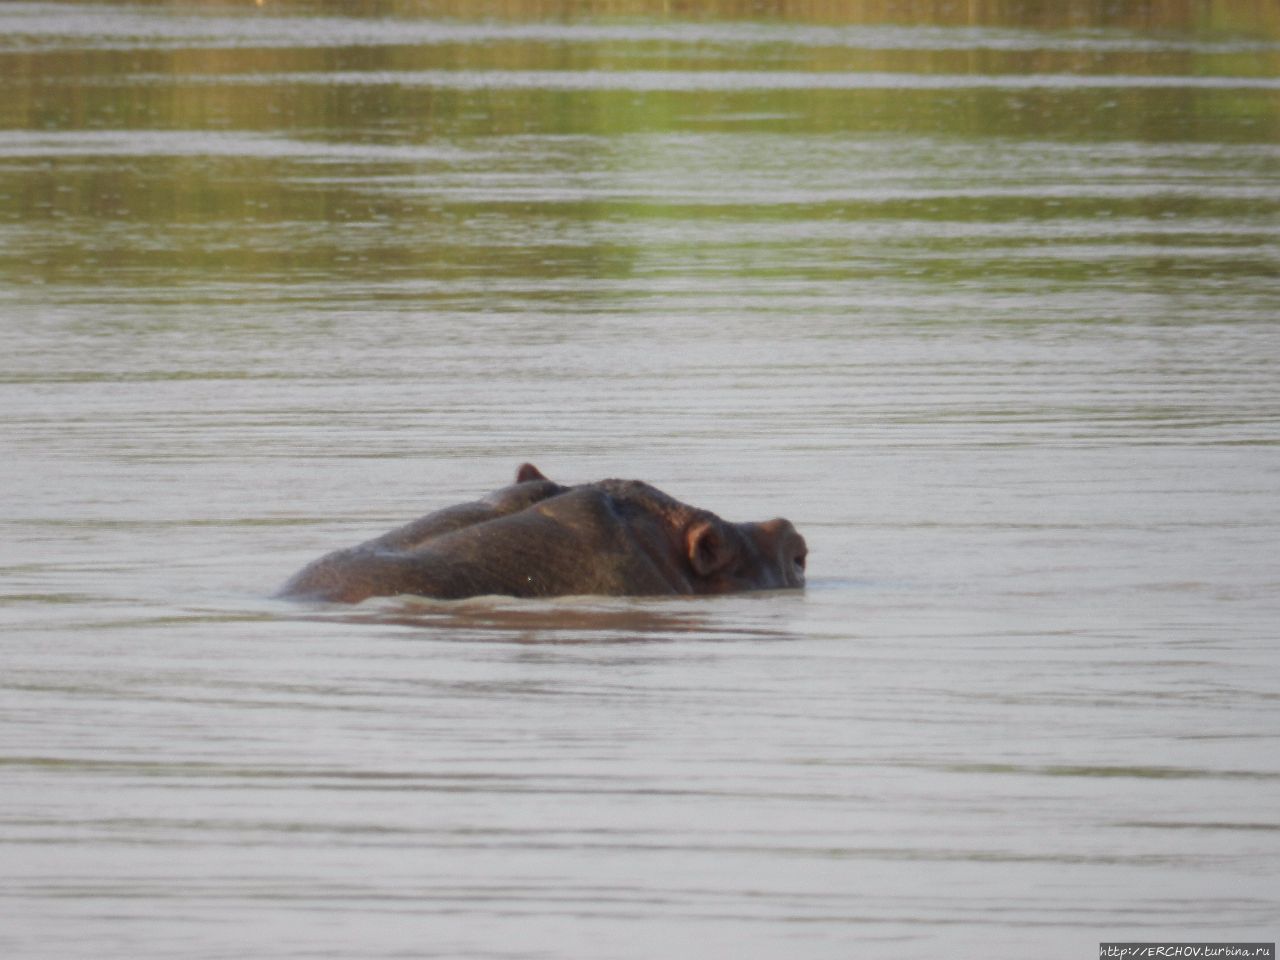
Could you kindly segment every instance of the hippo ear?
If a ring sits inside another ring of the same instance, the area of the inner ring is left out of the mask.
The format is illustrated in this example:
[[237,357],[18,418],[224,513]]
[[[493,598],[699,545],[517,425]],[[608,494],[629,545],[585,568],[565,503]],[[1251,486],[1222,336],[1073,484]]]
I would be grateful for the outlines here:
[[541,481],[546,481],[547,479],[535,465],[526,462],[519,467],[516,474],[516,483],[523,483],[536,480]]
[[705,520],[693,524],[686,530],[686,543],[689,559],[694,572],[701,577],[708,577],[720,572],[730,566],[734,559],[732,547],[713,523]]

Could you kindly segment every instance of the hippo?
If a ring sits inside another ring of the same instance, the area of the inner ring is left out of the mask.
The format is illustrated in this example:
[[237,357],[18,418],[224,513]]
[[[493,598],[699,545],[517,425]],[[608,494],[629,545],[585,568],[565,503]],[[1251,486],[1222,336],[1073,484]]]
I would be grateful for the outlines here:
[[807,546],[790,522],[780,518],[761,523],[730,523],[708,511],[689,506],[640,481],[612,479],[569,487],[551,481],[529,462],[519,466],[514,482],[479,500],[439,510],[372,540],[327,554],[300,570],[277,594],[285,598],[353,603],[372,597],[408,594],[441,599],[459,599],[484,595],[541,598],[569,595],[670,596],[714,595],[753,590],[794,589],[804,586]]

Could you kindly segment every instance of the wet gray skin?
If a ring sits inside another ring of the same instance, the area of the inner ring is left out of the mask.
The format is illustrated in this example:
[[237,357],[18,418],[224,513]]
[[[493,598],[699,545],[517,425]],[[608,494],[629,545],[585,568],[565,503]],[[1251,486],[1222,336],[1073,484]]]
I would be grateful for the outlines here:
[[443,509],[367,542],[327,554],[302,569],[279,592],[282,597],[354,603],[372,596],[411,594],[450,600],[492,594],[527,598],[572,595],[643,596],[721,594],[750,590],[803,588],[807,546],[790,522],[780,518],[761,523],[730,523],[708,511],[690,507],[643,482],[613,479],[567,487],[547,479],[530,463],[518,469],[515,483],[476,501]]

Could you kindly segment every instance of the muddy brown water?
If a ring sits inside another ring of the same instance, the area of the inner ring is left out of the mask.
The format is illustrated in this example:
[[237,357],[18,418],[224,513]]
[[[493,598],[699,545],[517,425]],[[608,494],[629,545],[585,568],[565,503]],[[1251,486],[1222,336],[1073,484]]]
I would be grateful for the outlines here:
[[[1167,5],[1164,19],[1055,22],[1012,3],[983,20],[759,19],[729,3],[684,21],[603,5],[504,4],[482,20],[453,5],[0,5],[0,490],[0,947],[6,957],[1092,957],[1100,940],[1275,940],[1280,866],[1280,40],[1265,4]],[[307,559],[506,483],[523,459],[563,482],[633,476],[736,521],[787,515],[810,542],[808,591],[709,600],[375,601],[352,608],[281,604],[267,595]]]

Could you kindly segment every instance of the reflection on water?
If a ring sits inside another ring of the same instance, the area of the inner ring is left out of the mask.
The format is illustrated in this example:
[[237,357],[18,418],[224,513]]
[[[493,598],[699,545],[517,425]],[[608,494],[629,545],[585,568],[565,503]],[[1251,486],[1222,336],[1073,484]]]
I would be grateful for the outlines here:
[[[435,601],[411,597],[368,601],[353,609],[336,610],[330,605],[322,605],[319,612],[304,612],[301,619],[328,623],[389,625],[437,631],[453,639],[473,643],[494,639],[530,643],[640,643],[675,642],[682,638],[709,640],[789,639],[788,633],[763,626],[726,625],[709,613],[695,613],[697,605],[711,606],[713,602],[643,600],[631,601],[590,601],[585,598],[531,602],[486,598],[470,601]],[[785,604],[790,592],[762,592],[741,599]]]
[[[707,3],[674,18],[663,3],[460,2],[261,4],[0,4],[0,451],[0,614],[1,944],[6,957],[445,956],[483,957],[1089,955],[1100,940],[1273,940],[1280,904],[1266,882],[1278,869],[1275,490],[1280,471],[1280,27],[1274,3]],[[529,458],[566,483],[633,475],[734,520],[787,514],[812,547],[806,593],[677,601],[429,602],[397,597],[344,609],[268,599],[290,572],[326,550],[502,485]]]

